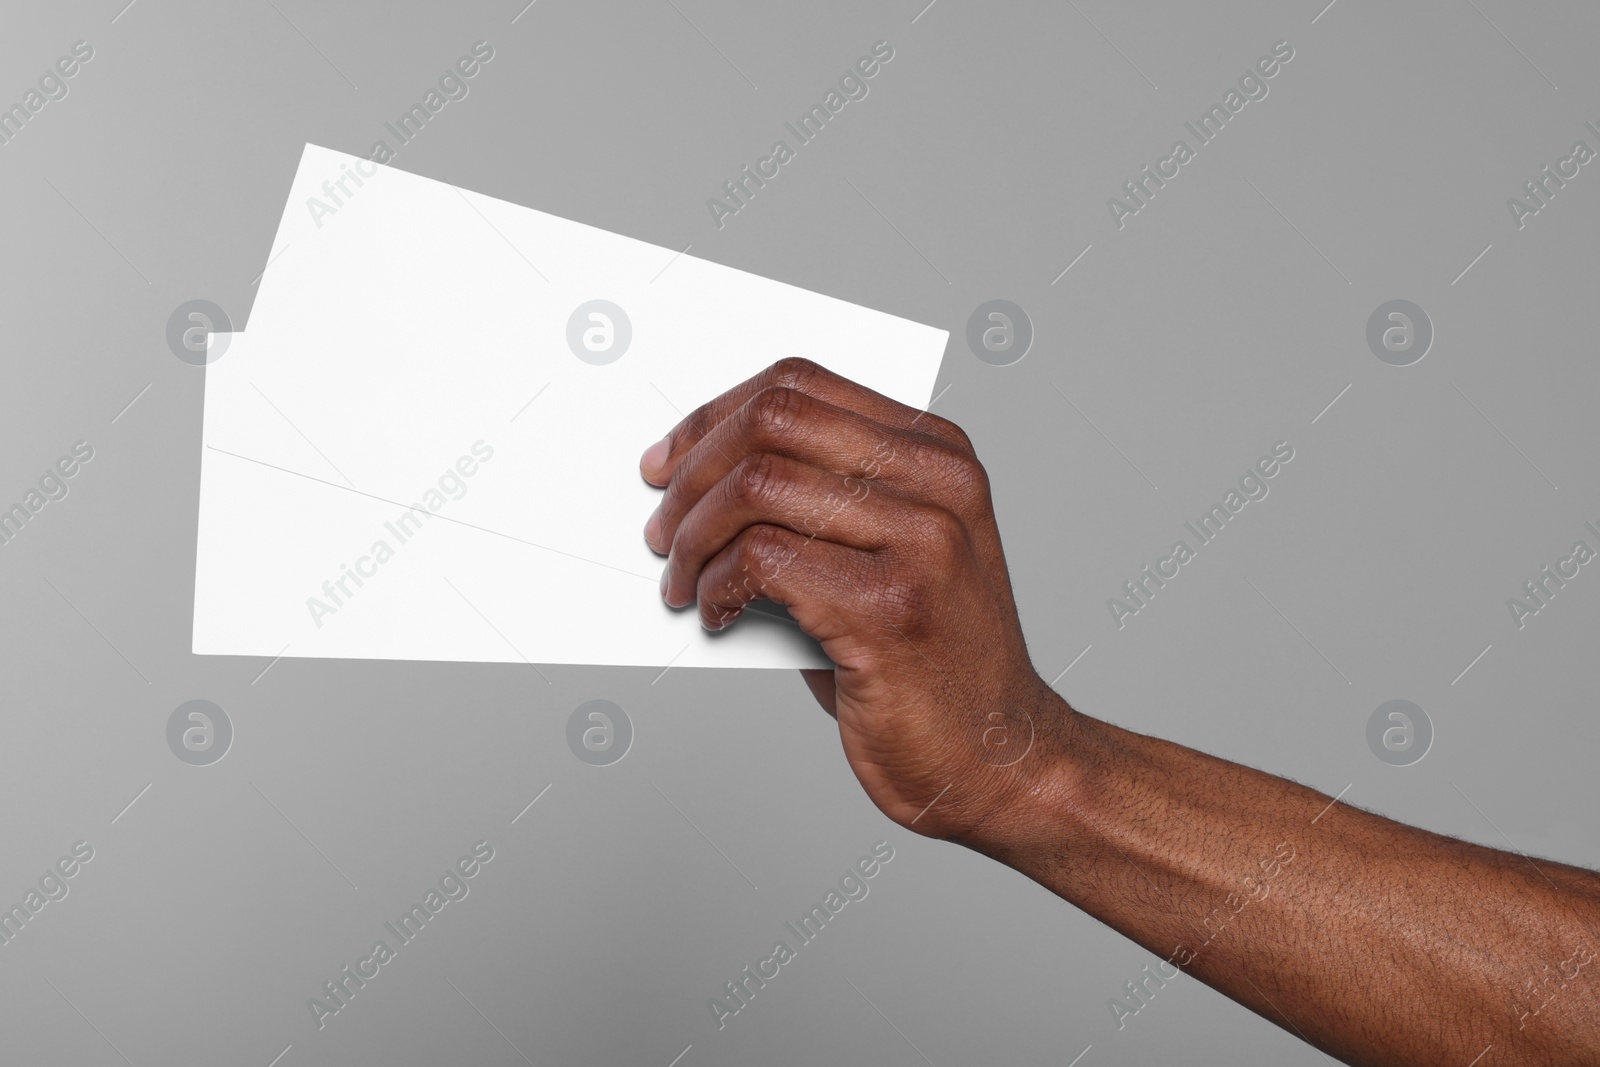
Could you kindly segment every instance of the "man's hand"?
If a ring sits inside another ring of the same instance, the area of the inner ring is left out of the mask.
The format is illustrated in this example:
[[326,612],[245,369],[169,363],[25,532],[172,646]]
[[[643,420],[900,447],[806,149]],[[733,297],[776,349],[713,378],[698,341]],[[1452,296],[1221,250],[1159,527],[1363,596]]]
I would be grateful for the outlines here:
[[[667,492],[644,534],[656,551],[670,554],[662,593],[674,607],[697,603],[705,626],[723,628],[759,596],[784,604],[837,665],[807,676],[817,699],[837,718],[845,753],[870,796],[891,819],[920,833],[954,839],[1006,863],[1144,946],[1164,962],[1138,980],[1146,995],[1181,969],[1335,1056],[1362,1065],[1600,1064],[1600,876],[1586,870],[1476,846],[1400,824],[1274,776],[1080,715],[1038,679],[1024,646],[983,471],[966,436],[948,421],[905,407],[802,360],[785,360],[696,411],[641,459],[642,474]],[[1107,1001],[1118,1029],[1145,1004],[1129,981]]]
[[1031,667],[1019,624],[984,471],[965,433],[949,421],[905,406],[801,359],[788,358],[694,411],[641,459],[642,476],[667,491],[644,529],[648,544],[668,557],[662,594],[673,608],[697,604],[704,626],[721,630],[758,597],[782,603],[836,664],[834,671],[807,671],[807,680],[820,703],[837,718],[845,755],[871,798],[895,822],[931,836],[969,839],[1026,779],[1014,768],[1033,747],[1053,742],[1065,728],[1064,711]]

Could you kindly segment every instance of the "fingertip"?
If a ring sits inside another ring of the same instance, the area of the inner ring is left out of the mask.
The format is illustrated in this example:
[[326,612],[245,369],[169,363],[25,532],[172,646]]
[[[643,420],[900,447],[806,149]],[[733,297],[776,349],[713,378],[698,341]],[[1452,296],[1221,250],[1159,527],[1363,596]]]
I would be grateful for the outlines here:
[[712,633],[717,633],[727,628],[743,614],[744,609],[740,607],[735,608],[716,608],[714,617],[707,615],[703,610],[700,619],[703,629]]
[[659,544],[662,523],[659,505],[647,520],[643,533],[648,546],[658,554],[665,554]]
[[665,483],[664,473],[670,450],[669,440],[665,437],[645,450],[641,457],[640,464],[641,473],[646,480],[658,485]]

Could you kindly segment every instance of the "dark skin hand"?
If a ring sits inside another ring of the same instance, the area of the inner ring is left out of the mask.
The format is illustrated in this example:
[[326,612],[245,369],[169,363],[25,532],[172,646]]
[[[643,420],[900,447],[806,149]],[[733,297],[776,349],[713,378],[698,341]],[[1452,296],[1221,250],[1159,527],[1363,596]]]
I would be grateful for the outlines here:
[[643,477],[666,490],[644,533],[653,550],[669,555],[662,595],[674,608],[695,605],[708,629],[728,627],[757,598],[783,603],[837,666],[804,674],[818,701],[838,722],[844,753],[869,796],[888,818],[915,832],[960,843],[1008,864],[1166,960],[1140,982],[1147,993],[1181,969],[1333,1056],[1362,1065],[1600,1064],[1600,874],[1488,849],[1397,823],[1277,777],[1095,720],[1071,708],[1034,671],[1021,630],[984,470],[965,434],[950,421],[902,405],[803,360],[784,360],[695,411],[641,459]]

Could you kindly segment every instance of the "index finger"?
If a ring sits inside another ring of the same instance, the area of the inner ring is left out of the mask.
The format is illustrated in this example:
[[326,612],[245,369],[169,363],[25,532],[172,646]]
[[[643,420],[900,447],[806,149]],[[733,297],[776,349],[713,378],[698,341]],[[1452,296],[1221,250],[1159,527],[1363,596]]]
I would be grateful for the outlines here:
[[972,446],[962,431],[949,421],[905,405],[843,377],[807,359],[791,357],[779,361],[695,410],[677,424],[662,440],[649,448],[641,459],[641,473],[651,484],[666,485],[680,461],[690,449],[757,394],[772,387],[793,389],[870,419],[887,428],[920,432],[970,452]]

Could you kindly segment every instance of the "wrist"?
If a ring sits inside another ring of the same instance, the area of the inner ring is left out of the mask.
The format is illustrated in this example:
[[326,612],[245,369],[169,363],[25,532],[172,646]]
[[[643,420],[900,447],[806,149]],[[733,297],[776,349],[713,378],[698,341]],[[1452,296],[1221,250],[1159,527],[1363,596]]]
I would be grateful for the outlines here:
[[984,799],[967,827],[953,840],[1030,875],[1042,856],[1054,855],[1087,825],[1085,784],[1095,755],[1103,748],[1103,740],[1094,734],[1097,723],[1077,711],[1040,679],[1025,706],[1028,743],[1025,753],[988,761],[983,771]]

